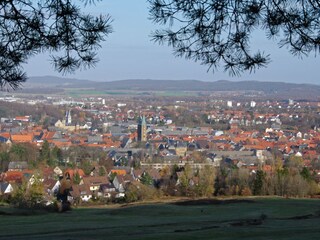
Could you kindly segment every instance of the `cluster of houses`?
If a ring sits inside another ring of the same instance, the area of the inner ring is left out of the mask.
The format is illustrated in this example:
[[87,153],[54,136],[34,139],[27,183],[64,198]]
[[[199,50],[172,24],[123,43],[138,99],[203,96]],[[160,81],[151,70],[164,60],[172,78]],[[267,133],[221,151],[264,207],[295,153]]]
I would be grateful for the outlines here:
[[[320,160],[320,123],[312,129],[301,131],[294,124],[302,119],[306,113],[300,111],[302,105],[292,103],[285,108],[289,110],[277,113],[276,110],[264,113],[242,110],[229,103],[226,109],[207,110],[204,106],[208,103],[194,103],[193,105],[183,101],[175,102],[173,109],[185,108],[190,105],[190,111],[197,115],[205,113],[209,121],[218,122],[228,122],[229,130],[214,130],[211,126],[201,127],[194,127],[176,126],[163,108],[140,108],[136,111],[131,110],[129,105],[120,103],[111,108],[103,104],[99,106],[92,104],[90,110],[94,118],[99,120],[105,128],[102,132],[93,128],[90,122],[80,126],[71,119],[71,112],[67,111],[65,119],[57,121],[55,125],[44,128],[33,122],[31,116],[17,116],[11,121],[1,120],[0,129],[0,142],[9,147],[13,144],[28,143],[40,148],[46,140],[51,147],[55,146],[63,150],[67,150],[73,146],[79,146],[103,149],[114,162],[114,168],[98,172],[101,167],[92,162],[93,170],[87,177],[81,169],[42,168],[40,174],[29,169],[26,162],[10,162],[7,172],[1,173],[0,182],[0,194],[7,194],[13,191],[14,184],[20,183],[24,180],[31,183],[35,177],[40,177],[48,197],[55,195],[61,190],[62,183],[68,186],[70,200],[76,200],[88,201],[93,198],[100,197],[109,198],[113,197],[120,198],[124,196],[127,183],[138,183],[142,175],[148,173],[156,184],[160,179],[159,171],[165,167],[190,165],[195,170],[210,166],[219,167],[222,162],[227,162],[254,172],[261,166],[266,171],[273,171],[270,163],[273,158],[272,151],[277,151],[282,154],[283,160],[291,156],[301,157],[304,165],[320,176],[320,166],[316,169],[313,163]],[[140,115],[144,116],[145,128],[139,128],[135,118],[138,111]],[[141,169],[133,169],[130,161],[134,158],[138,159]],[[293,123],[292,129],[283,128],[281,123],[285,120]],[[278,104],[269,104],[266,108],[280,109]],[[268,126],[262,130],[255,130],[254,126],[260,125]],[[250,108],[256,108],[260,104],[250,103]],[[197,157],[196,151],[201,153],[201,158]],[[195,107],[203,109],[197,112]]]
[[[108,155],[113,161],[115,166],[111,169],[107,169],[94,163],[91,173],[86,176],[80,168],[73,169],[49,168],[49,166],[40,170],[29,170],[27,162],[10,162],[7,171],[0,174],[1,194],[8,194],[12,192],[15,185],[27,180],[31,185],[36,177],[40,177],[44,187],[44,192],[50,196],[56,196],[63,182],[68,185],[68,200],[85,202],[95,198],[120,198],[125,197],[126,185],[139,183],[142,175],[148,173],[152,178],[155,184],[161,180],[160,172],[163,168],[177,166],[182,168],[187,164],[195,170],[211,166],[218,167],[224,162],[254,172],[262,167],[264,171],[272,171],[271,163],[273,158],[270,150],[275,149],[282,153],[283,157],[295,156],[302,159],[304,165],[320,176],[320,169],[314,169],[313,161],[320,161],[319,147],[320,139],[320,132],[313,130],[305,133],[290,131],[281,131],[270,128],[264,132],[254,131],[243,131],[234,124],[229,131],[213,131],[208,128],[188,128],[174,127],[170,129],[156,130],[149,128],[146,141],[140,150],[144,152],[143,156],[140,160],[140,169],[133,169],[127,161],[119,161],[123,158],[129,159],[132,153],[138,153],[139,149],[118,146],[106,149]],[[57,146],[54,139],[58,132],[36,131],[32,136],[41,136],[53,145]],[[40,145],[42,141],[35,141],[26,137],[24,141]],[[91,145],[97,147],[102,147],[106,144],[102,141]],[[16,134],[11,134],[11,142],[15,139]],[[197,153],[201,153],[201,158],[197,158]],[[134,137],[138,133],[130,133]],[[6,133],[0,133],[4,138]],[[70,135],[63,135],[65,139]],[[74,143],[70,141],[70,146]]]
[[85,175],[84,171],[79,168],[72,169],[68,168],[63,171],[58,167],[52,168],[46,167],[35,170],[29,170],[24,162],[11,162],[8,171],[1,173],[0,178],[0,195],[7,195],[12,194],[16,186],[22,183],[22,181],[26,181],[28,185],[32,185],[36,180],[41,182],[43,187],[44,199],[49,202],[55,199],[67,190],[67,200],[72,203],[87,202],[91,199],[120,199],[125,197],[125,192],[127,188],[128,184],[139,184],[141,178],[144,174],[148,174],[152,179],[154,185],[160,181],[160,176],[159,172],[153,169],[146,170],[129,168],[130,167],[114,168],[108,172],[104,170],[102,175],[100,169],[105,167],[101,166],[94,166],[89,175]]

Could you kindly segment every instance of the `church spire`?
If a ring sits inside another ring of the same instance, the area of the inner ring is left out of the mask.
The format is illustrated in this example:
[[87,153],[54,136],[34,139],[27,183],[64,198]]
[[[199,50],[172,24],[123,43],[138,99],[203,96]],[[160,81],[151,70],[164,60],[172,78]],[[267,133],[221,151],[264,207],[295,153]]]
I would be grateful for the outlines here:
[[137,130],[138,140],[140,142],[146,142],[147,140],[147,126],[145,117],[143,114],[142,118],[140,115],[138,122],[138,126]]

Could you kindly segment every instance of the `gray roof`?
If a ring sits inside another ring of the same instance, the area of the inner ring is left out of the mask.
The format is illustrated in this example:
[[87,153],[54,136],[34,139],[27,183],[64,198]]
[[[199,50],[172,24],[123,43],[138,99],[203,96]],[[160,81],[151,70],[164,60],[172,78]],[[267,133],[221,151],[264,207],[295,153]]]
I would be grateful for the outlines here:
[[3,193],[5,191],[9,184],[8,182],[0,182],[0,193]]
[[223,157],[221,156],[228,157],[242,157],[255,156],[255,152],[253,151],[209,151],[207,152],[212,153],[219,157]]
[[101,135],[97,135],[95,136],[88,136],[88,143],[98,143],[103,141],[103,140]]
[[12,161],[14,162],[10,162],[8,166],[8,169],[21,169],[19,170],[27,169],[28,167],[28,163],[24,161],[20,162],[18,162]]

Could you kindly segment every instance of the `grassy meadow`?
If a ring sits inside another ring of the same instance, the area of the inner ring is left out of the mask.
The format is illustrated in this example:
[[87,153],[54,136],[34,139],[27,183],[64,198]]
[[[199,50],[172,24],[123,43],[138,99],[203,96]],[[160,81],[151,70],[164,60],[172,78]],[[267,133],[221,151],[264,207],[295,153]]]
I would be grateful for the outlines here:
[[113,240],[122,239],[148,239],[152,240],[161,239],[181,239],[185,240],[204,239],[306,239],[319,239],[320,233],[320,200],[304,199],[242,199],[237,200],[206,200],[161,204],[136,205],[116,208],[77,208],[65,213],[50,213],[22,210],[5,207],[0,207],[0,239],[109,239]]

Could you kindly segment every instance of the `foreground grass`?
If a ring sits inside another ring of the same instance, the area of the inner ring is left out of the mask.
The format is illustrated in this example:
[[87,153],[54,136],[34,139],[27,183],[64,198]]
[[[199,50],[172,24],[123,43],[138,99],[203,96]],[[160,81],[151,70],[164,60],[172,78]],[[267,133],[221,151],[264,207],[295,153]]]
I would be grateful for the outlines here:
[[243,200],[207,201],[172,204],[140,205],[121,208],[75,209],[66,213],[49,213],[11,209],[6,207],[0,208],[0,239],[131,239],[181,239],[185,240],[190,239],[319,239],[320,233],[320,200],[272,199]]

